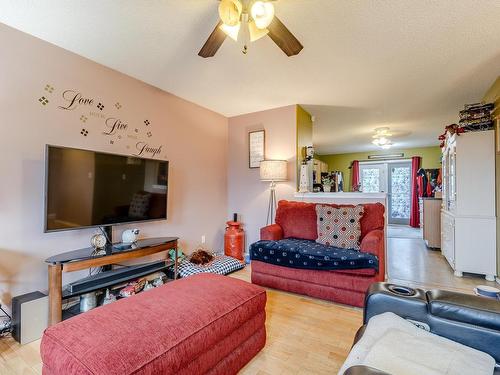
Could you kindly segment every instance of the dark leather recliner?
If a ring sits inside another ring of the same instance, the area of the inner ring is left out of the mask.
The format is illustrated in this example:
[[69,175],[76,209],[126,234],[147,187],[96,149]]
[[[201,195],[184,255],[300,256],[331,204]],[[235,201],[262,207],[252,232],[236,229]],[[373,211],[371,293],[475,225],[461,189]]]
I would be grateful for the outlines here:
[[[366,325],[371,317],[386,312],[392,312],[419,325],[428,331],[489,354],[494,358],[497,364],[495,375],[500,374],[500,302],[491,299],[453,292],[438,290],[425,291],[420,289],[415,289],[388,283],[373,283],[365,295],[365,303],[363,325],[355,336],[354,344],[362,337]],[[387,373],[365,366],[353,366],[344,372],[344,375],[388,375]]]

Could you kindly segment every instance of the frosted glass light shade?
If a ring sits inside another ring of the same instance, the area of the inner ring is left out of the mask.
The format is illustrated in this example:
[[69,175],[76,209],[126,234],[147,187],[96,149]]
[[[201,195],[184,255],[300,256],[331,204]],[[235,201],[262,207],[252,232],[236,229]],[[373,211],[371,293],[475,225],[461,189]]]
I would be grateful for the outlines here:
[[219,5],[218,12],[219,10],[219,15],[223,23],[228,26],[235,26],[239,23],[243,8],[241,2],[238,0],[222,0]]
[[241,23],[238,23],[234,26],[229,26],[225,24],[222,24],[219,28],[227,35],[232,39],[235,41],[237,41],[239,32],[240,31]]
[[260,177],[261,181],[287,181],[287,160],[265,160],[260,162]]
[[260,29],[256,26],[255,21],[249,21],[248,26],[249,27],[250,41],[253,42],[265,36],[269,33],[269,29]]
[[268,27],[271,23],[274,17],[275,13],[274,5],[270,2],[264,1],[256,1],[251,8],[251,15],[256,24],[257,28],[264,29]]

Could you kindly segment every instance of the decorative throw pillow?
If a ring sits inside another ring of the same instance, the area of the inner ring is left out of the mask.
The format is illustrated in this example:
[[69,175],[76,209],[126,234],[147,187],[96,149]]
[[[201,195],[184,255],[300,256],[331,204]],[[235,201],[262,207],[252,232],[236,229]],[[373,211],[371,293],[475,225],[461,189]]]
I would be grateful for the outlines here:
[[342,248],[360,250],[360,241],[361,231],[360,220],[364,213],[364,208],[361,204],[354,207],[341,207],[337,208],[327,205],[316,205],[318,238],[316,242],[326,245]]
[[317,219],[314,203],[296,202],[281,200],[278,203],[278,208],[276,212],[276,217],[275,222],[280,225],[283,230],[283,238],[298,238],[312,240],[316,240],[318,236],[317,233]]
[[146,216],[149,209],[151,197],[151,193],[142,192],[140,193],[135,193],[132,199],[129,209],[128,216],[134,218],[142,218]]

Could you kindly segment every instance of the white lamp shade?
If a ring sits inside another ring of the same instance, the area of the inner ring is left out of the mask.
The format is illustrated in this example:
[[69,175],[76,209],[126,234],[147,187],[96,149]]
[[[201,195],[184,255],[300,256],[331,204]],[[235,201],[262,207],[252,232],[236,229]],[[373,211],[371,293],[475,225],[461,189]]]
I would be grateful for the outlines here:
[[263,181],[287,181],[287,160],[264,160],[260,162],[260,179]]

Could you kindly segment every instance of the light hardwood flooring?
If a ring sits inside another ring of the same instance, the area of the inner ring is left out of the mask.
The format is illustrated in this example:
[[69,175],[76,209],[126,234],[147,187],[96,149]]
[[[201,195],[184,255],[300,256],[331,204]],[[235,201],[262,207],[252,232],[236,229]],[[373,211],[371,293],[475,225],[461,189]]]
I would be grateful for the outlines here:
[[0,374],[5,375],[31,375],[42,374],[42,366],[39,352],[40,340],[31,343],[26,345],[19,345],[11,336],[0,338]]
[[[266,346],[240,373],[247,375],[308,374],[336,374],[346,358],[357,330],[362,324],[362,310],[316,299],[279,291],[268,289],[268,301],[266,307],[266,318],[267,340]],[[233,276],[249,281],[250,270],[248,268]]]
[[[313,374],[335,374],[343,363],[349,351],[356,331],[362,324],[362,310],[298,295],[269,289],[267,294],[266,317],[267,341],[266,346],[240,373],[246,375]],[[21,346],[10,337],[0,338],[0,375],[26,375],[41,374],[41,361],[39,353],[40,340]],[[230,276],[250,281],[250,266]]]

